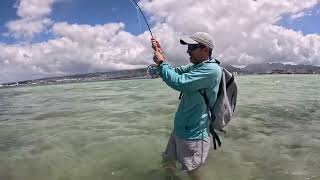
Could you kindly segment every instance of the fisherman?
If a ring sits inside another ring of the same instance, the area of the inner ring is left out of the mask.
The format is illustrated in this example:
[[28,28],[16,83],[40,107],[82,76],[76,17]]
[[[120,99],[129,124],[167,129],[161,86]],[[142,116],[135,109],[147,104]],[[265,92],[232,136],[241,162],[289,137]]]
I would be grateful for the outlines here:
[[174,120],[174,127],[165,150],[162,155],[165,169],[173,176],[176,170],[176,161],[182,164],[182,170],[186,171],[193,180],[200,180],[202,176],[200,169],[206,161],[212,141],[209,131],[209,113],[203,97],[199,91],[203,91],[207,94],[210,104],[214,104],[216,100],[222,73],[221,69],[216,60],[211,57],[214,46],[213,39],[208,33],[201,32],[197,32],[190,36],[180,39],[180,44],[188,46],[187,53],[189,54],[191,63],[180,67],[172,67],[167,63],[159,42],[152,38],[152,48],[155,50],[153,60],[158,66],[160,76],[167,85],[173,89],[183,93]]

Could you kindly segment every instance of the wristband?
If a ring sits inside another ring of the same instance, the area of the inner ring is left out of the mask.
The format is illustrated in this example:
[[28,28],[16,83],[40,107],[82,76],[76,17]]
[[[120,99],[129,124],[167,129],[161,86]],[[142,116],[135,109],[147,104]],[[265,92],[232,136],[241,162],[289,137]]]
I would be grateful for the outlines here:
[[158,65],[160,68],[160,65],[165,61],[159,61]]

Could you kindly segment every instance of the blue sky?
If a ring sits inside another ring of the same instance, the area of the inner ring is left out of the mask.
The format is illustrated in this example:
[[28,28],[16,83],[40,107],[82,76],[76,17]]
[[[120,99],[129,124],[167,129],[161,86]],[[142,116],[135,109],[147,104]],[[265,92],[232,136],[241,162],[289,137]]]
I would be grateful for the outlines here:
[[[103,24],[111,22],[124,22],[126,26],[125,30],[130,32],[134,34],[142,33],[138,24],[139,23],[137,15],[136,7],[134,7],[130,0],[111,0],[105,1],[99,0],[101,1],[83,0],[79,0],[75,1],[71,1],[56,3],[53,8],[53,12],[54,11],[60,12],[52,15],[52,19],[56,21],[66,21],[70,23],[88,24],[92,25],[99,24]],[[145,23],[141,22],[142,28],[145,28]]]
[[[60,1],[54,4],[52,8],[53,13],[48,16],[52,19],[57,22],[63,22],[65,21],[69,23],[96,25],[97,24],[104,24],[112,22],[123,22],[125,25],[125,30],[133,34],[137,35],[144,32],[147,28],[147,27],[143,19],[142,15],[137,13],[137,10],[133,3],[129,0],[94,0],[67,0],[63,1]],[[9,30],[5,27],[5,23],[19,18],[16,14],[17,9],[13,7],[16,3],[15,0],[2,0],[0,3],[0,35],[6,32]],[[52,38],[52,34],[42,33],[34,38],[32,42],[43,41]],[[17,41],[13,38],[7,37],[2,35],[0,38],[0,42],[11,43],[16,43]],[[147,13],[144,14],[148,17]],[[138,22],[140,17],[140,23]]]
[[286,14],[283,15],[283,19],[282,19],[277,23],[280,25],[287,28],[292,29],[296,31],[302,31],[304,35],[305,34],[319,34],[320,32],[320,5],[317,5],[307,10],[306,11],[307,15],[304,16],[299,18],[294,19],[290,18],[290,16]]
[[[130,0],[0,0],[0,83],[5,82],[92,72],[138,68],[146,66],[152,62],[152,51],[150,45],[148,29],[141,14]],[[161,41],[167,57],[171,64],[176,66],[188,63],[188,56],[184,47],[179,44],[179,37],[186,36],[198,31],[205,31],[213,36],[215,45],[213,56],[223,62],[234,65],[243,66],[254,63],[275,62],[297,64],[320,65],[320,4],[318,0],[307,0],[301,1],[283,0],[279,1],[265,0],[251,1],[247,0],[235,1],[205,0],[198,1],[160,0],[140,0],[139,3],[152,27],[153,34]]]
[[[67,0],[63,1],[60,1],[54,4],[52,10],[53,13],[49,16],[52,20],[59,22],[60,21],[65,21],[69,23],[86,24],[94,25],[97,24],[103,24],[113,22],[123,22],[125,25],[125,30],[136,35],[145,31],[147,27],[143,20],[143,18],[139,13],[140,23],[139,22],[137,11],[130,0],[110,0],[106,1],[100,0]],[[283,13],[283,17],[277,24],[296,31],[301,31],[306,34],[320,33],[320,22],[320,5],[318,5],[306,11],[311,14],[295,19],[291,19],[289,15]],[[16,14],[16,10],[15,6],[16,2],[15,0],[2,0],[0,3],[0,33],[2,34],[8,31],[4,23],[20,18]],[[43,33],[32,40],[34,41],[42,41],[53,37],[52,35],[47,33]],[[0,42],[10,43],[14,43],[17,41],[13,38],[8,37],[1,35],[0,38]]]

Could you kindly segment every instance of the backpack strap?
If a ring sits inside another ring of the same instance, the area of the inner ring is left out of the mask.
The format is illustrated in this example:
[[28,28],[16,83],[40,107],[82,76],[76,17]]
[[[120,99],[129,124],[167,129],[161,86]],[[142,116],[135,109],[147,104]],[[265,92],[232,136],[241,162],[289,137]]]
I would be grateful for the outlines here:
[[234,81],[234,76],[233,74],[226,84],[226,89],[228,89],[228,88]]
[[[218,59],[213,58],[209,60],[204,62],[205,63],[218,63],[216,64],[220,65],[220,61],[216,60]],[[213,60],[215,61],[212,61]]]
[[209,130],[212,136],[214,147],[214,149],[217,149],[217,142],[219,147],[222,145],[220,144],[222,144],[220,139],[218,135],[215,131],[213,125],[213,124],[215,120],[214,114],[212,112],[209,106],[209,102],[208,98],[206,94],[206,91],[202,92],[201,91],[200,89],[199,91],[200,93],[203,97],[206,105],[209,112],[209,116],[210,120],[209,125]]
[[202,96],[203,96],[205,103],[209,110],[210,110],[209,106],[209,102],[208,98],[206,94],[206,91],[203,91],[203,93],[200,89],[199,91]]
[[180,101],[183,95],[183,92],[180,92],[179,99]]
[[[218,60],[214,58],[210,58],[210,60],[203,62],[206,63],[218,63],[216,64],[220,65],[220,61],[218,61]],[[180,92],[179,99],[180,101],[183,96],[183,92]],[[231,81],[230,84],[232,83]],[[215,61],[212,61],[213,60]]]

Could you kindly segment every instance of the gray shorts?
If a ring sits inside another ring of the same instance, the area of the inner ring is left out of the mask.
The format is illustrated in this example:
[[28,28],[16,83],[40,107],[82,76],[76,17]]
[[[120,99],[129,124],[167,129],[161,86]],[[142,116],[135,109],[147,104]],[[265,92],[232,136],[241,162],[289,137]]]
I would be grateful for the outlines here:
[[164,162],[171,161],[178,161],[182,166],[182,170],[187,171],[191,171],[200,167],[206,161],[210,147],[210,139],[206,140],[189,140],[181,139],[175,136],[174,132],[172,132],[165,150],[162,155],[163,159]]

